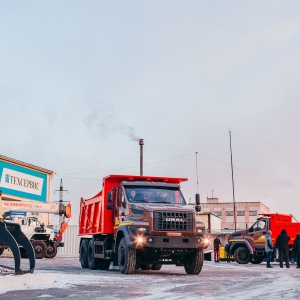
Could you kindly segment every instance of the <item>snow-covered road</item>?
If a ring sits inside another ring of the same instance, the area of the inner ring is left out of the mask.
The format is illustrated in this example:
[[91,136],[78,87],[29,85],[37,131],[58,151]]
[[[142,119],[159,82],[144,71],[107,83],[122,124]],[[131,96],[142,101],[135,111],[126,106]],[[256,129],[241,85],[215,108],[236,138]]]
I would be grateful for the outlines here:
[[[223,262],[217,263],[205,261],[202,272],[198,276],[186,275],[182,267],[168,266],[163,266],[160,271],[144,271],[138,270],[134,275],[121,275],[118,270],[112,269],[105,271],[81,269],[77,258],[38,259],[35,273],[18,276],[14,275],[0,276],[0,299],[38,299],[42,298],[53,299],[59,299],[63,298],[74,299],[137,299],[141,300],[168,299],[176,300],[183,299],[212,299],[216,300],[233,299],[256,299],[260,297],[268,299],[298,299],[300,294],[300,270],[293,264],[290,269],[285,268],[280,269],[278,264],[274,263],[274,269],[266,269],[265,264],[255,265],[241,265]],[[0,262],[7,264],[8,258],[1,258]]]

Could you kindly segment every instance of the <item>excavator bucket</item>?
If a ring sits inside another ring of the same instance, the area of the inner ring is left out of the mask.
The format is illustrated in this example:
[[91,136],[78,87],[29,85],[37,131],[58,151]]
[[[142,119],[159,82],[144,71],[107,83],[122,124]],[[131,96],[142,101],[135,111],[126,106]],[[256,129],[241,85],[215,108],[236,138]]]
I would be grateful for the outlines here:
[[[24,234],[21,229],[19,224],[8,220],[3,220],[5,221],[0,221],[0,242],[4,243],[10,248],[12,252],[14,257],[15,267],[14,269],[16,274],[20,275],[21,274],[29,273],[33,273],[35,268],[35,254],[31,243]],[[29,260],[29,270],[21,270],[21,257],[19,247],[19,245],[22,246],[27,253]]]

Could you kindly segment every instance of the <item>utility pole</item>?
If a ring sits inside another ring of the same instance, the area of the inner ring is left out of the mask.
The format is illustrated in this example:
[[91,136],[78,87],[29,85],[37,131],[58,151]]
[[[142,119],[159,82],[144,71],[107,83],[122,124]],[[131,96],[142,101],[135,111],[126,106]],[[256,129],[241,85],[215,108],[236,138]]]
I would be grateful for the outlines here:
[[232,183],[233,197],[234,213],[234,222],[235,232],[236,230],[236,212],[235,195],[234,183],[233,168],[233,164],[232,151],[231,136],[231,132],[229,128],[230,144],[231,161],[231,167]]
[[[62,207],[64,201],[63,200],[63,192],[68,192],[68,190],[64,190],[63,187],[62,178],[60,184],[60,189],[58,190],[56,190],[53,192],[58,191],[59,191],[59,206],[61,209],[61,205]],[[59,217],[59,225],[60,227],[63,221],[63,218],[60,214]]]

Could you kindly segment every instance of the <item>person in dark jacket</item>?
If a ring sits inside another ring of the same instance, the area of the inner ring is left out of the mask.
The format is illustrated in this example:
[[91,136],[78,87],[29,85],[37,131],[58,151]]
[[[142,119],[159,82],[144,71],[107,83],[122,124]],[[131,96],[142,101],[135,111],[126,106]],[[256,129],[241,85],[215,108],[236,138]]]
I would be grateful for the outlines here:
[[295,241],[294,239],[293,251],[295,255],[297,263],[297,268],[300,268],[300,234],[299,232],[296,236]]
[[276,247],[277,247],[279,252],[279,256],[280,268],[283,268],[283,260],[285,260],[286,267],[288,268],[290,267],[289,262],[289,246],[288,241],[289,243],[290,238],[288,235],[286,230],[284,229],[283,229],[276,239]]
[[220,240],[219,235],[214,239],[214,258],[215,262],[219,262],[220,256],[219,252],[220,250],[220,242],[221,244]]

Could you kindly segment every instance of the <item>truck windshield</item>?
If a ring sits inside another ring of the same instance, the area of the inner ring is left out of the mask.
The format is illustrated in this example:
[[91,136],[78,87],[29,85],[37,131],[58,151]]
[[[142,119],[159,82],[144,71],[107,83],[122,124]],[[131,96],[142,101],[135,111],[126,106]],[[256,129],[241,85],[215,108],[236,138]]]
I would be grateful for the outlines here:
[[171,189],[151,187],[147,188],[138,186],[139,187],[135,187],[131,186],[129,187],[125,187],[126,193],[127,198],[129,202],[138,202],[161,203],[167,203],[186,204],[185,200],[180,190],[178,189]]

